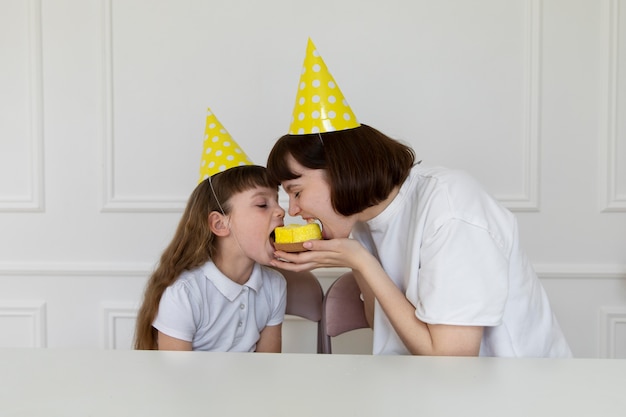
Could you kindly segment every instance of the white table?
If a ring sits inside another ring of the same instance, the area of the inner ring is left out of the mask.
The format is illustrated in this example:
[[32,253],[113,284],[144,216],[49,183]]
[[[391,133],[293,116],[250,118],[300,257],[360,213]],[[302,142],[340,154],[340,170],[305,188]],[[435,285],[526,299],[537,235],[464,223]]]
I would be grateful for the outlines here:
[[526,417],[549,416],[626,416],[626,360],[588,359],[551,360],[544,359],[445,358],[382,356],[294,354],[260,354],[38,349],[0,349],[0,417],[84,416],[183,416],[360,416],[522,416]]

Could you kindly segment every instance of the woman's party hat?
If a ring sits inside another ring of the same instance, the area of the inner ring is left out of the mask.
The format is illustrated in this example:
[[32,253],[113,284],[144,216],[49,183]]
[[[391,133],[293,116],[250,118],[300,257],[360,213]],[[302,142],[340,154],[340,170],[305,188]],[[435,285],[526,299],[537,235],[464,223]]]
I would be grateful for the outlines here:
[[289,134],[297,135],[328,132],[351,129],[360,126],[355,116],[334,79],[310,38],[309,38],[294,108]]
[[209,108],[207,111],[203,150],[201,161],[199,183],[215,174],[236,166],[247,165],[253,165],[248,157],[218,120]]

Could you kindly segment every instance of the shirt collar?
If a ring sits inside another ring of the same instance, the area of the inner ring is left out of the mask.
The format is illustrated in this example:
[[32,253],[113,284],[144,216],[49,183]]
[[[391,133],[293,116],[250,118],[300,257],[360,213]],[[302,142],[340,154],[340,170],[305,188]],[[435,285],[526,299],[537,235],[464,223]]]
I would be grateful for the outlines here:
[[207,262],[202,268],[206,278],[213,283],[213,284],[222,295],[230,301],[234,301],[241,293],[245,286],[257,292],[259,291],[262,285],[261,269],[259,264],[254,264],[251,276],[245,284],[241,285],[233,281],[222,273],[213,262]]

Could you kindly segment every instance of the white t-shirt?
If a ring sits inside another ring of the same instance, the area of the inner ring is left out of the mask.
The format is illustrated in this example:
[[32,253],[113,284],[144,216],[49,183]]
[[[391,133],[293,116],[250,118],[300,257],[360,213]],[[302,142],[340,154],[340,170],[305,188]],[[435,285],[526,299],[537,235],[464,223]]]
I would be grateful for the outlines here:
[[169,287],[165,291],[160,302],[158,314],[153,324],[156,329],[169,336],[191,342],[193,350],[212,351],[235,351],[239,352],[254,351],[261,332],[266,326],[278,325],[283,322],[286,304],[286,282],[282,275],[275,270],[256,264],[248,281],[243,286],[226,277],[211,261],[191,271],[186,271]]
[[[476,181],[462,172],[439,168],[427,168],[416,165],[402,186],[397,196],[385,210],[367,223],[358,223],[353,230],[353,236],[378,258],[386,272],[415,308],[416,317],[427,324],[439,324],[484,326],[484,333],[480,349],[480,356],[521,357],[570,357],[571,351],[551,310],[547,296],[531,265],[519,246],[517,223],[513,214],[488,195]],[[375,308],[373,350],[375,354],[410,354],[376,301]]]

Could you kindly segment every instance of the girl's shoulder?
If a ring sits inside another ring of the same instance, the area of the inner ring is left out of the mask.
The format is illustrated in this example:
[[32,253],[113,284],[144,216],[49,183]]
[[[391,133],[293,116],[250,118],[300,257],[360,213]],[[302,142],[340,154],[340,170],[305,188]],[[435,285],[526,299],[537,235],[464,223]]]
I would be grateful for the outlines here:
[[193,288],[197,287],[206,280],[207,271],[207,267],[210,262],[197,267],[188,270],[184,270],[174,282],[170,287],[178,287]]

